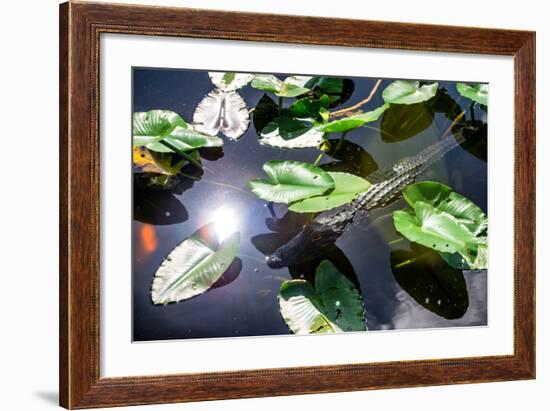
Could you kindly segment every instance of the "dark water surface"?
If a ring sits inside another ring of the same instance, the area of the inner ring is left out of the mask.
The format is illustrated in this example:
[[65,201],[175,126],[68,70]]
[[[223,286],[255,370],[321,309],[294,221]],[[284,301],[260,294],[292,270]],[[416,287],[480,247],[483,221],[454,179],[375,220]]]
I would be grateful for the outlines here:
[[[264,201],[252,195],[247,188],[248,180],[265,176],[261,165],[272,159],[289,159],[313,162],[319,153],[317,149],[277,149],[259,144],[252,121],[247,133],[235,142],[224,137],[223,156],[202,161],[206,170],[199,181],[165,192],[134,189],[133,249],[133,341],[285,334],[291,333],[279,313],[277,294],[282,281],[302,276],[311,280],[314,266],[271,269],[265,263],[265,254],[283,243],[291,231],[276,234],[272,216]],[[411,256],[410,252],[422,253],[405,240],[387,244],[399,238],[393,226],[391,211],[407,206],[402,199],[385,208],[377,210],[356,224],[338,240],[334,249],[326,256],[360,288],[366,309],[366,321],[370,331],[378,330],[487,325],[487,272],[464,272],[464,276],[437,272],[394,272],[391,260]],[[212,220],[213,213],[220,208],[233,212],[241,237],[238,257],[216,286],[203,294],[176,304],[156,306],[151,302],[150,291],[155,270],[172,249],[200,227]],[[191,123],[195,107],[213,87],[206,71],[196,71],[135,68],[133,74],[133,112],[158,109],[173,110]],[[420,123],[428,121],[427,127],[411,138],[401,139],[382,135],[379,129],[382,119],[349,133],[347,139],[363,149],[360,173],[366,173],[394,162],[405,156],[411,156],[438,140],[451,122],[444,112],[437,112],[434,117],[417,115]],[[457,147],[429,168],[417,181],[432,180],[446,184],[470,199],[487,213],[487,163],[476,151]],[[366,98],[377,80],[352,77],[355,84],[354,94],[342,107],[346,107]],[[441,103],[458,102],[461,110],[469,110],[469,101],[459,96],[453,83],[439,81],[439,88],[446,88],[450,99]],[[239,90],[249,108],[254,108],[264,92],[247,86]],[[376,96],[366,108],[382,105],[381,91],[393,80],[384,80]],[[285,216],[286,207],[275,205],[277,217]],[[299,215],[282,220],[300,226]],[[474,114],[477,119],[484,119],[485,113],[476,107]],[[320,165],[336,161],[326,155]],[[401,115],[410,113],[392,112],[397,119]],[[285,99],[286,105],[295,99]]]

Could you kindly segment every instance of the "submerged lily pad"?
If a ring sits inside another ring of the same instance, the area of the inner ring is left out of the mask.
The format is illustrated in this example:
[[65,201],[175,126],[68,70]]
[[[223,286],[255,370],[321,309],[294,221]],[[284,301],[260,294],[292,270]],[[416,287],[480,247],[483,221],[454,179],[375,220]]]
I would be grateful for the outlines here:
[[421,86],[419,81],[403,80],[396,80],[385,88],[382,93],[383,100],[387,103],[398,104],[414,104],[429,100],[436,95],[438,87],[438,82]]
[[259,179],[251,180],[248,184],[252,192],[261,199],[288,204],[295,201],[314,196],[323,194],[330,189],[334,188],[334,182],[331,176],[326,172],[320,168],[311,164],[297,161],[287,161],[273,160],[264,164],[263,168],[270,179]]
[[457,83],[456,86],[458,92],[463,96],[473,101],[483,105],[487,107],[488,101],[489,84],[473,84]]
[[347,140],[332,139],[330,140],[325,140],[319,148],[330,157],[340,161],[326,163],[321,166],[325,171],[342,172],[350,173],[365,178],[378,169],[378,165],[370,153],[369,153],[361,146]]
[[350,331],[363,331],[367,329],[364,318],[364,307],[360,294],[351,282],[328,260],[323,260],[317,269],[315,279],[315,288],[306,280],[291,280],[283,282],[280,289],[279,300],[281,315],[294,334],[308,334],[331,333]]
[[214,235],[213,222],[202,227],[173,249],[161,264],[155,274],[152,286],[151,297],[154,304],[164,304],[181,301],[203,293],[209,289],[222,275],[227,269],[237,254],[240,240],[238,232],[232,234],[220,243]]
[[133,145],[138,147],[143,146],[150,150],[160,152],[175,152],[171,148],[161,143],[164,141],[179,151],[187,152],[202,147],[218,147],[223,145],[223,140],[217,137],[204,134],[195,130],[176,113],[166,110],[152,110],[147,112],[135,112],[133,115]]
[[469,307],[469,298],[465,279],[461,269],[452,268],[444,262],[437,252],[416,244],[411,244],[411,250],[395,250],[391,252],[390,261],[393,274],[397,282],[418,304],[440,316],[447,319],[457,319],[463,317]]
[[383,141],[389,143],[402,141],[408,139],[417,135],[428,128],[432,124],[434,117],[433,111],[428,108],[425,102],[413,104],[393,104],[385,112],[381,121],[381,137]]
[[368,181],[355,175],[342,172],[328,172],[334,181],[335,188],[327,194],[308,198],[295,202],[288,209],[295,212],[304,213],[320,212],[344,205],[354,200],[359,194],[363,193],[369,189],[371,185]]

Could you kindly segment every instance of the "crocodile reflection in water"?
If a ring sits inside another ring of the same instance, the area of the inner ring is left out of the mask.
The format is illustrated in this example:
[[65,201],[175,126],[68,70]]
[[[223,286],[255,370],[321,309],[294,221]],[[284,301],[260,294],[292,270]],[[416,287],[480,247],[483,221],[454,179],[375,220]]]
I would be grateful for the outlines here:
[[304,263],[317,258],[325,253],[346,230],[358,214],[364,214],[374,209],[386,206],[397,199],[404,187],[414,182],[418,176],[428,167],[442,157],[448,152],[465,141],[466,132],[471,131],[468,126],[460,128],[454,135],[449,135],[440,141],[419,152],[416,156],[403,158],[391,166],[382,168],[369,175],[367,179],[373,184],[368,191],[358,197],[350,203],[328,211],[319,215],[306,225],[292,238],[288,242],[277,249],[266,258],[267,264],[272,268],[277,268]]

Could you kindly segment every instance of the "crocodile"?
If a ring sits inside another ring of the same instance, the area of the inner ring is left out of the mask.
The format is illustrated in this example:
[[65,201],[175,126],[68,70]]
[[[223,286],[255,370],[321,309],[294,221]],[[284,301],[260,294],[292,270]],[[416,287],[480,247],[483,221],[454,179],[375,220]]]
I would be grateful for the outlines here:
[[330,248],[336,241],[348,228],[359,215],[366,215],[372,210],[386,206],[396,200],[407,185],[414,183],[417,177],[432,164],[439,160],[448,152],[466,140],[465,135],[473,130],[472,126],[464,126],[453,134],[449,134],[439,141],[421,151],[415,156],[402,158],[394,164],[382,168],[367,176],[367,180],[372,184],[368,190],[349,203],[320,214],[302,228],[293,238],[266,257],[266,263],[272,268],[278,268],[307,262],[316,258]]

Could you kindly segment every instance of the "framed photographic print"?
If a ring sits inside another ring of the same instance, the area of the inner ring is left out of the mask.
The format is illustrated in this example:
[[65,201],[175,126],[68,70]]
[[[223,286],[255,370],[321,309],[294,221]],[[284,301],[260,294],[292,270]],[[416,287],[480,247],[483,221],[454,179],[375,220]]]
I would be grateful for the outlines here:
[[535,377],[535,36],[534,32],[209,11],[193,9],[69,2],[60,7],[60,189],[60,404],[68,409],[525,379]]

